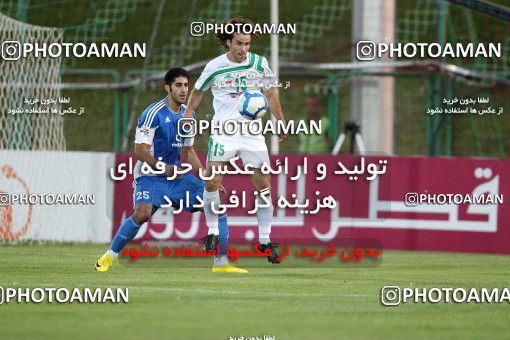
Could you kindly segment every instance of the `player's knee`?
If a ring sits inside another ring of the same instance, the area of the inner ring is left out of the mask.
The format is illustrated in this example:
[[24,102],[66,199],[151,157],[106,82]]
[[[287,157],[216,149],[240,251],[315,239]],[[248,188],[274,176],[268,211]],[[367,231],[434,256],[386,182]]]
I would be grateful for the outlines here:
[[271,190],[271,178],[269,175],[265,175],[259,172],[257,172],[252,178],[252,180],[256,190],[260,192],[263,190]]
[[210,192],[218,190],[221,184],[221,178],[216,178],[216,177],[212,179],[205,182],[205,189]]
[[271,188],[272,187],[268,186],[264,188],[263,187],[260,191],[259,189],[259,194],[257,197],[257,201],[261,204],[265,204],[266,202],[266,200],[270,202],[270,208],[272,208],[272,201],[271,192]]
[[150,219],[152,210],[152,207],[148,205],[140,205],[136,207],[135,212],[133,215],[133,219],[136,224],[140,225],[146,222]]

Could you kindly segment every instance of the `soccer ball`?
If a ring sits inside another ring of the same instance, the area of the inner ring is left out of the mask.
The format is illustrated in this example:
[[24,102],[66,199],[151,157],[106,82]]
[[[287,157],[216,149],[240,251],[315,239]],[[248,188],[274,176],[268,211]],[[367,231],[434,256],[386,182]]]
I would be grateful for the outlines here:
[[240,95],[237,105],[237,109],[242,116],[248,119],[253,120],[260,118],[266,113],[268,106],[267,100],[265,96],[259,91],[245,91]]

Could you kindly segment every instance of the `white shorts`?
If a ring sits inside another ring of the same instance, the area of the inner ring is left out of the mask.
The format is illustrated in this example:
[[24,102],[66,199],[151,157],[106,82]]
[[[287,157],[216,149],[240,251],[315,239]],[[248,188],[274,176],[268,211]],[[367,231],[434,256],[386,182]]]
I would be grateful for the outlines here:
[[244,165],[250,164],[256,168],[260,169],[263,163],[269,164],[269,158],[267,146],[264,137],[261,135],[211,135],[209,139],[207,162],[226,162],[235,157],[240,157]]

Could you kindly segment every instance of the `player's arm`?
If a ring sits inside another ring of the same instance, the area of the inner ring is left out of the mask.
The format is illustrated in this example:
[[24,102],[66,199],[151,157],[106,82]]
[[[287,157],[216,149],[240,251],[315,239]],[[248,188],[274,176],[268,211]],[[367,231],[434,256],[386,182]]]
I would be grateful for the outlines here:
[[[150,153],[151,144],[140,143],[136,143],[135,146],[135,155],[136,157],[139,161],[147,163],[152,169],[157,169],[155,164],[159,161]],[[169,165],[165,165],[165,172],[166,176],[172,176],[174,172],[174,166]]]
[[193,146],[184,146],[181,151],[181,162],[191,164],[193,172],[198,173],[200,169],[204,168],[203,167],[199,158]]
[[[191,164],[193,170],[197,175],[199,172],[199,170],[203,168],[202,164],[193,146],[194,141],[194,137],[189,137],[184,140],[183,146],[181,150],[181,163],[186,163]],[[226,192],[225,188],[220,184],[219,192],[221,196],[225,196]],[[194,112],[193,115],[194,117]]]
[[[286,123],[283,112],[281,108],[281,106],[278,94],[274,88],[270,88],[264,91],[263,91],[268,101],[268,106],[270,110],[270,112],[274,115],[277,120],[281,120],[284,124]],[[280,141],[281,141],[286,138],[286,134],[281,133],[279,137],[280,137]]]
[[183,116],[183,118],[193,118],[193,113],[195,110],[200,104],[202,100],[204,92],[201,91],[196,88],[194,88],[191,92],[185,112]]
[[135,144],[135,148],[134,152],[136,157],[139,161],[147,163],[150,166],[155,169],[155,168],[157,161],[149,151],[151,146],[150,144],[140,143],[139,144]]
[[[197,175],[199,172],[199,170],[203,168],[199,158],[193,146],[194,144],[194,137],[185,137],[183,141],[183,146],[181,150],[180,157],[181,163],[186,163],[191,164],[193,170]],[[192,110],[192,117],[196,119],[196,114]]]
[[191,92],[185,112],[182,118],[193,118],[193,112],[197,109],[201,102],[203,97],[204,92],[208,90],[211,86],[214,78],[213,74],[214,70],[210,63],[207,63],[202,73],[199,78],[196,82]]
[[[275,80],[277,80],[270,68],[267,59],[261,56],[262,60],[263,75],[262,86],[262,91],[266,97],[268,101],[268,107],[270,111],[275,117],[276,119],[282,121],[285,125],[286,122],[281,106],[278,93],[275,89],[273,84]],[[280,133],[279,138],[281,142],[286,138],[286,134]]]
[[[199,170],[203,168],[200,160],[193,146],[192,145],[190,146],[184,146],[181,150],[181,163],[187,163],[192,165],[192,170],[196,173],[198,174]],[[221,186],[220,184],[219,190],[220,196],[224,196],[226,195],[226,191],[222,184]]]
[[[156,165],[158,161],[150,152],[151,146],[153,142],[155,132],[158,127],[157,119],[150,119],[149,111],[150,107],[144,111],[138,122],[135,134],[135,147],[134,152],[136,157],[139,161],[144,162],[149,165],[153,169],[157,169]],[[174,167],[166,164],[166,170],[165,172],[167,176],[172,176],[174,172]]]
[[[200,160],[193,146],[193,141],[189,141],[187,140],[186,139],[185,144],[181,150],[181,163],[187,163],[192,165],[192,169],[197,175],[199,171],[202,167],[203,168]],[[226,193],[226,189],[221,184],[219,190],[221,196],[224,196]]]

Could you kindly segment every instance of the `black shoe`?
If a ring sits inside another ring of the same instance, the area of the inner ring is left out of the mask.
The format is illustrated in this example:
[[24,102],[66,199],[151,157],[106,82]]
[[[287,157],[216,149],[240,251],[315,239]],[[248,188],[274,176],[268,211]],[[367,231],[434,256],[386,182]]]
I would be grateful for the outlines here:
[[218,235],[210,234],[202,238],[203,243],[204,247],[204,250],[208,251],[211,250],[216,250],[217,246],[219,243],[219,237]]
[[280,258],[280,254],[279,245],[276,243],[269,243],[267,244],[260,244],[258,247],[259,251],[264,252],[265,252],[265,250],[269,248],[271,251],[271,255],[268,256],[268,262],[275,264],[282,262],[278,259]]

